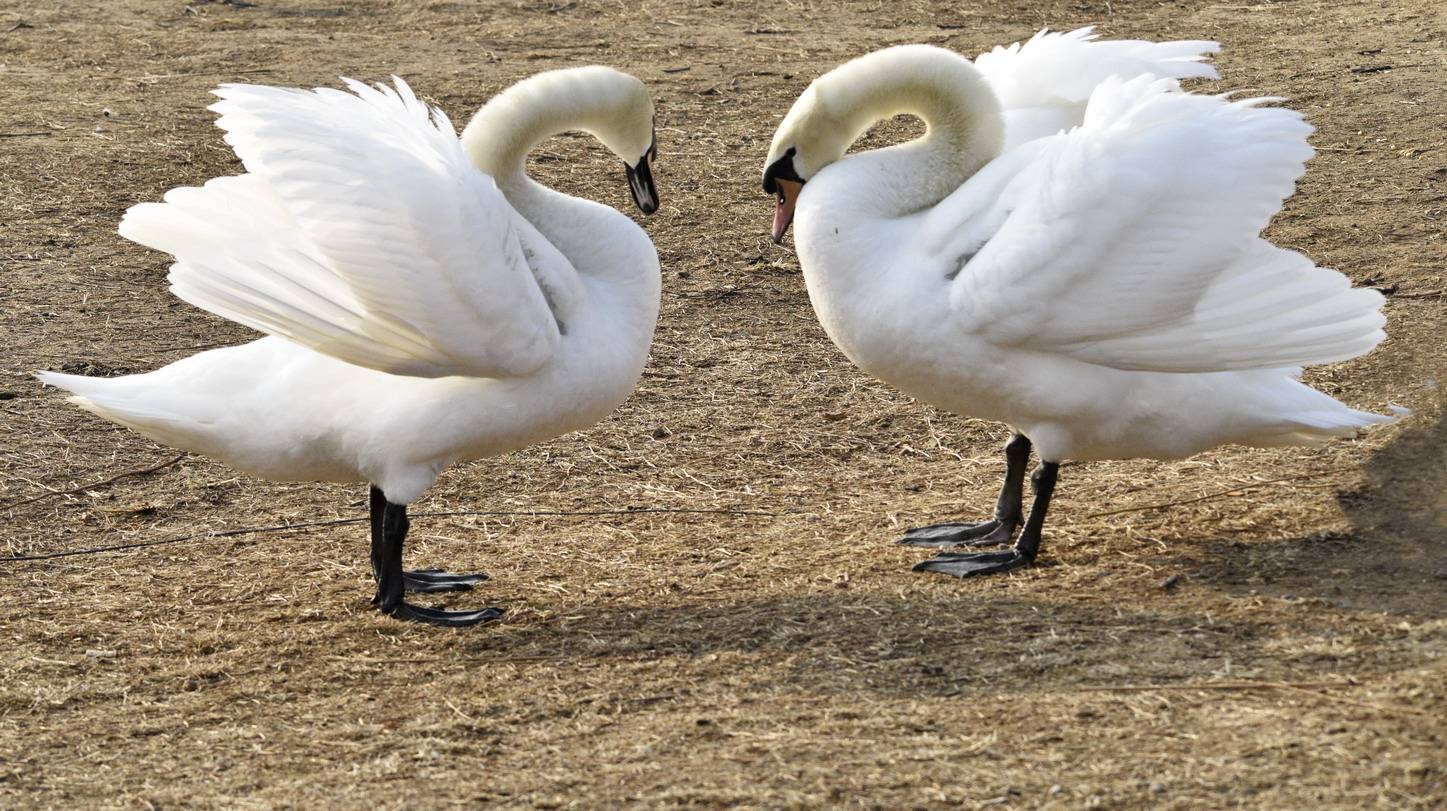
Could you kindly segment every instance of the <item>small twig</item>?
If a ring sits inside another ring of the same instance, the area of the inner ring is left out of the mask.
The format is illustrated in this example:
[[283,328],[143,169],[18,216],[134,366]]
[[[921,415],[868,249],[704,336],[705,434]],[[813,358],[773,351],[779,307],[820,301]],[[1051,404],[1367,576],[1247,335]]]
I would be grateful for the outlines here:
[[0,557],[0,562],[17,562],[41,560],[144,548],[201,540],[269,532],[277,532],[295,529],[358,523],[368,520],[367,518],[350,518],[260,527],[244,528],[235,530],[201,533],[146,542],[95,547],[32,555],[23,555]]
[[51,134],[49,131],[28,131],[24,132],[18,132],[0,133],[0,137],[24,137],[45,136]]
[[1363,74],[1378,73],[1400,68],[1426,67],[1429,63],[1411,63],[1413,64],[1391,65],[1378,65],[1355,67],[1350,68],[1350,73]]
[[[332,660],[348,664],[371,665],[394,664],[441,663],[461,664],[484,663],[493,665],[510,664],[527,664],[576,660],[578,657],[563,654],[541,655],[510,654],[500,653],[496,655],[432,657],[358,657],[338,654],[330,656]],[[664,651],[652,651],[644,653],[629,653],[595,654],[587,658],[596,659],[607,659],[627,661],[652,661],[669,654]]]
[[1447,294],[1447,290],[1441,289],[1436,290],[1422,291],[1403,291],[1394,293],[1392,298],[1440,298]]
[[1347,688],[1359,686],[1350,682],[1216,682],[1210,683],[1155,685],[1133,685],[1082,687],[1077,689],[1088,692],[1145,692],[1168,691],[1203,691],[1222,690],[1226,691],[1283,690],[1302,693],[1332,702],[1343,703],[1380,712],[1397,713],[1420,716],[1423,712],[1414,708],[1369,703],[1325,694],[1309,688]]
[[1365,702],[1323,694],[1294,684],[1285,683],[1281,685],[1281,689],[1293,691],[1315,696],[1329,701],[1343,703],[1380,712],[1395,713],[1417,716],[1424,715],[1421,710],[1414,708]]
[[617,510],[579,511],[456,511],[416,513],[414,517],[497,516],[589,516],[651,514],[703,514],[768,517],[777,517],[781,513],[761,511],[725,509],[653,508],[630,508]]
[[[37,554],[0,557],[0,562],[18,562],[42,560],[128,550],[235,536],[329,526],[347,525],[369,521],[367,517],[348,518],[306,522],[201,533],[158,540]],[[415,513],[412,518],[468,516],[583,516],[653,514],[710,514],[773,517],[779,514],[770,512],[717,509],[651,508],[587,511],[456,511]]]
[[1243,485],[1193,498],[1184,500],[1165,502],[1088,514],[1083,518],[1094,518],[1155,509],[1193,504],[1272,484],[1315,477],[1319,474],[1307,473]]
[[183,452],[175,457],[147,468],[120,473],[102,480],[68,490],[47,492],[39,495],[6,504],[0,506],[0,510],[6,510],[52,497],[77,494],[113,483],[120,479],[152,473],[173,465],[183,460],[187,454]]
[[473,723],[474,719],[464,713],[454,704],[449,700],[443,697],[443,703],[465,722]]
[[223,341],[196,345],[184,346],[171,346],[154,349],[150,354],[139,356],[137,360],[148,360],[170,352],[188,351],[197,352],[231,345],[233,341]]
[[445,660],[439,657],[397,657],[383,658],[361,657],[351,657],[343,655],[331,655],[330,659],[349,664],[404,664],[427,663],[436,663],[455,660]]
[[1123,685],[1089,686],[1076,688],[1085,692],[1126,692],[1236,690],[1271,689],[1301,689],[1313,687],[1350,687],[1356,685],[1346,682],[1214,682],[1186,684],[1143,685],[1139,684]]

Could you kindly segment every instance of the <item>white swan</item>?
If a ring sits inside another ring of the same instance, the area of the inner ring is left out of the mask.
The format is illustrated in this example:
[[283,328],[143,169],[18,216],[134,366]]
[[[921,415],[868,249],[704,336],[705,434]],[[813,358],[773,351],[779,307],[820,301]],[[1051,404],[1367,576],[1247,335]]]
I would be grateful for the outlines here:
[[629,395],[642,372],[658,312],[661,282],[658,255],[644,231],[610,207],[560,194],[527,178],[524,158],[533,144],[569,129],[587,130],[624,160],[635,201],[646,214],[657,208],[650,163],[654,153],[652,104],[641,81],[611,69],[590,67],[544,73],[514,85],[481,108],[460,139],[444,114],[420,101],[403,81],[373,87],[348,81],[351,92],[223,85],[212,108],[248,173],[168,192],[165,203],[131,207],[119,227],[122,236],[177,257],[168,277],[176,295],[197,306],[271,335],[254,342],[195,355],[149,373],[111,379],[38,372],[41,381],[73,391],[72,402],[161,442],[210,456],[252,474],[273,479],[371,483],[372,555],[379,609],[395,617],[441,625],[466,625],[499,617],[501,610],[443,611],[405,603],[403,592],[465,590],[483,577],[401,569],[407,508],[449,463],[509,452],[596,423]]
[[[1225,443],[1265,446],[1313,444],[1389,418],[1352,409],[1296,381],[1302,364],[1339,361],[1369,352],[1384,336],[1381,295],[1258,237],[1314,154],[1305,141],[1312,128],[1291,110],[1185,93],[1168,77],[1104,78],[1095,88],[1072,88],[1053,115],[1003,115],[1000,100],[1052,77],[1091,76],[1090,42],[1076,42],[1074,65],[1025,59],[1031,46],[982,58],[979,68],[952,52],[928,46],[899,46],[864,56],[819,78],[803,93],[776,131],[764,173],[764,190],[777,195],[775,239],[797,218],[796,246],[810,296],[824,329],[854,364],[907,393],[954,413],[1005,422],[1016,432],[1006,449],[1008,471],[992,521],[911,529],[902,543],[924,546],[1008,544],[1020,527],[1015,547],[1000,552],[940,554],[915,568],[961,576],[1008,570],[1033,561],[1061,460],[1185,456]],[[901,113],[920,115],[929,126],[925,136],[906,144],[845,156],[847,147],[875,121]],[[1021,122],[1052,133],[1077,93],[1090,93],[1075,129],[1033,140],[1008,132]],[[1022,483],[1032,444],[1042,461],[1033,478],[1036,496],[1027,521],[1022,514]],[[1208,43],[1154,46],[1182,56]],[[1002,75],[1001,55],[1012,58],[1020,73]],[[1196,64],[1187,60],[1157,65],[1157,72]]]

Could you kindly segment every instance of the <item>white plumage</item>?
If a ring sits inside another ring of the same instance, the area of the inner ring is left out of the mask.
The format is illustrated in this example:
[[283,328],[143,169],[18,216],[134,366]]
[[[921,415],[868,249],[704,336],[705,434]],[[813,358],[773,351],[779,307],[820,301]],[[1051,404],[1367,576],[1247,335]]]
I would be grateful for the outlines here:
[[1151,75],[1165,79],[1218,79],[1217,70],[1204,59],[1220,50],[1218,43],[1207,41],[1152,42],[1137,40],[1099,40],[1091,26],[1068,32],[1041,31],[1026,42],[996,47],[973,60],[1000,102],[1006,126],[1006,149],[1081,124],[1086,104],[1095,88],[1111,76],[1128,77]]
[[[529,270],[514,230],[515,212],[491,178],[473,167],[447,117],[418,100],[405,83],[396,79],[396,89],[347,81],[352,93],[323,88],[313,92],[251,85],[223,85],[211,110],[249,174],[215,180],[203,188],[170,191],[164,203],[132,207],[120,225],[121,236],[179,257],[169,276],[174,294],[197,306],[259,330],[284,337],[357,365],[402,375],[491,377],[527,375],[542,367],[557,349],[560,335],[539,287]],[[226,210],[242,212],[241,228],[233,227]]]
[[[796,245],[812,300],[826,331],[857,365],[909,394],[956,413],[1006,422],[1026,439],[1011,458],[1012,476],[1032,442],[1053,481],[1058,461],[1137,457],[1179,458],[1225,443],[1260,445],[1313,444],[1389,418],[1351,409],[1297,381],[1301,365],[1344,360],[1370,351],[1383,337],[1382,296],[1259,237],[1313,154],[1301,115],[1260,100],[1182,93],[1176,78],[1215,76],[1198,58],[1215,43],[1092,42],[1084,31],[994,50],[973,65],[948,50],[906,45],[865,56],[814,81],[779,127],[766,168],[765,187],[781,197],[775,234],[796,215]],[[1022,518],[1018,492],[1004,494],[995,522],[916,532],[907,540],[925,545],[1007,541]],[[842,150],[876,119],[903,111],[922,115],[930,129],[910,144],[845,156]],[[1034,556],[1028,523],[1014,552],[951,556],[927,568],[963,575],[1014,567]]]
[[942,246],[972,218],[1004,221],[950,284],[950,303],[966,329],[997,346],[1054,352],[1111,368],[1171,372],[1212,372],[1343,360],[1365,352],[1381,339],[1380,293],[1352,288],[1341,274],[1314,268],[1304,257],[1276,249],[1256,237],[1292,191],[1311,150],[1304,139],[1312,130],[1291,110],[1259,107],[1264,98],[1240,101],[1174,92],[1173,83],[1141,77],[1125,82],[1111,78],[1096,89],[1081,128],[1042,144],[998,195],[967,183],[932,211],[920,228],[921,247]]
[[[641,374],[656,319],[660,288],[658,256],[641,228],[609,207],[553,192],[526,178],[523,158],[532,144],[566,129],[594,130],[634,171],[646,171],[652,143],[652,106],[640,82],[608,68],[587,68],[541,74],[515,86],[484,107],[464,144],[442,111],[427,107],[400,78],[393,87],[346,82],[351,92],[225,85],[217,90],[219,123],[247,173],[169,192],[164,203],[137,204],[122,220],[121,235],[176,257],[168,279],[180,299],[272,336],[194,356],[149,373],[109,379],[40,372],[41,381],[68,389],[80,406],[170,445],[211,456],[248,472],[274,479],[373,483],[394,511],[421,495],[442,468],[454,461],[497,455],[594,424],[626,397]],[[414,617],[450,625],[449,617],[425,612]]]

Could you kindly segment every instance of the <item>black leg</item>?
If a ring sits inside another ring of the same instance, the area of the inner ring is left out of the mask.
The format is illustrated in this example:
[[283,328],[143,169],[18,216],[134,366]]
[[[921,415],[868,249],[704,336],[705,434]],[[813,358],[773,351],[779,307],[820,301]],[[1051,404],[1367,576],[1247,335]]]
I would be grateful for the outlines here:
[[898,543],[902,545],[929,547],[1008,545],[1022,519],[1022,495],[1024,475],[1028,464],[1031,447],[1030,439],[1021,434],[1015,434],[1006,446],[1007,471],[997,502],[993,519],[982,522],[966,523],[952,522],[910,529]]
[[370,555],[373,574],[378,587],[372,600],[373,604],[380,604],[382,599],[381,581],[382,563],[380,556],[385,547],[383,519],[386,502],[385,496],[380,489],[374,486],[370,488],[369,499],[369,510],[371,541],[371,551]]
[[1058,463],[1042,462],[1030,479],[1035,495],[1029,516],[1014,547],[1005,551],[977,553],[942,553],[915,566],[914,570],[936,572],[961,577],[1002,572],[1028,565],[1035,559],[1039,549],[1044,521],[1058,475]]
[[[404,570],[403,575],[404,591],[416,593],[429,593],[469,591],[476,585],[487,580],[488,575],[481,573],[463,575],[450,573],[434,568]],[[375,579],[379,579],[380,570],[378,557],[383,529],[383,516],[388,502],[380,489],[374,486],[370,490],[369,501],[372,542],[372,565]],[[381,598],[380,590],[372,602],[379,603]]]
[[[488,608],[477,611],[448,611],[412,605],[404,600],[409,574],[402,569],[402,550],[409,525],[405,505],[390,504],[375,487],[372,500],[373,512],[372,518],[373,528],[372,559],[377,582],[377,591],[373,601],[385,613],[394,617],[448,627],[461,627],[498,619],[504,614],[500,608]],[[375,508],[380,497],[381,509]]]

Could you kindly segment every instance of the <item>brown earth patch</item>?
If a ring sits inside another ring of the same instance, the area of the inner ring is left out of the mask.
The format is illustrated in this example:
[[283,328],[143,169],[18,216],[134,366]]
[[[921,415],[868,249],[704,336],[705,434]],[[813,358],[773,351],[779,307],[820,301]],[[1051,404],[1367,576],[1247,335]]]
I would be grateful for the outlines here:
[[[413,559],[490,572],[493,581],[455,603],[496,602],[512,609],[502,625],[455,633],[398,625],[370,611],[364,534],[354,525],[236,536],[0,566],[0,805],[16,807],[435,807],[460,806],[1427,808],[1447,804],[1447,447],[1442,406],[1447,98],[1447,13],[1435,2],[814,2],[176,2],[20,3],[0,7],[0,413],[0,556],[34,554],[362,514],[364,492],[332,486],[262,483],[195,456],[150,474],[47,497],[171,458],[168,450],[69,407],[27,373],[74,363],[100,374],[146,369],[251,335],[168,296],[163,257],[120,240],[114,228],[125,207],[238,168],[207,113],[208,89],[224,80],[307,86],[400,74],[460,122],[496,90],[537,70],[602,61],[644,78],[659,106],[661,212],[645,222],[664,260],[664,306],[651,364],[637,394],[598,429],[448,472],[417,510],[569,511],[624,507],[754,510],[774,516],[649,513],[611,518],[513,515],[417,519]],[[1316,125],[1319,155],[1270,235],[1357,280],[1391,289],[1389,341],[1367,358],[1308,373],[1313,384],[1360,407],[1411,406],[1413,418],[1319,450],[1220,450],[1181,462],[1072,465],[1064,471],[1042,566],[999,579],[964,582],[909,573],[919,553],[890,545],[905,525],[986,511],[1001,471],[1001,427],[938,413],[867,379],[839,355],[814,321],[793,254],[768,242],[769,202],[756,183],[774,124],[812,77],[850,57],[897,42],[934,42],[970,54],[1052,27],[1090,24],[1115,37],[1220,39],[1221,88],[1284,95]],[[537,173],[561,189],[624,207],[628,196],[614,159],[582,137],[563,137],[536,155]]]

